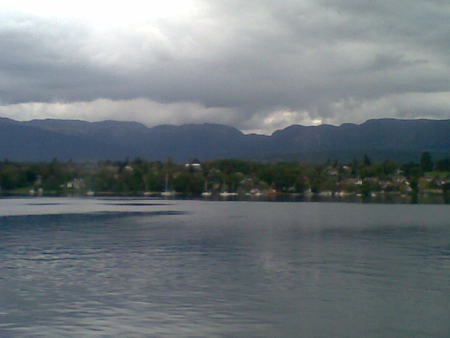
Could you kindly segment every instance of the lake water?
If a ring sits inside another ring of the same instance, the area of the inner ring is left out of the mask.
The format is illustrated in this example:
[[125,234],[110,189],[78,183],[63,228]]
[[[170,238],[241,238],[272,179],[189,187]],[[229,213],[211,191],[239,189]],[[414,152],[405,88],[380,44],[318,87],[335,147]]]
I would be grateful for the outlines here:
[[450,207],[446,205],[401,205],[324,203],[225,202],[41,198],[37,199],[0,199],[0,336],[59,337],[73,336],[182,337],[450,337]]

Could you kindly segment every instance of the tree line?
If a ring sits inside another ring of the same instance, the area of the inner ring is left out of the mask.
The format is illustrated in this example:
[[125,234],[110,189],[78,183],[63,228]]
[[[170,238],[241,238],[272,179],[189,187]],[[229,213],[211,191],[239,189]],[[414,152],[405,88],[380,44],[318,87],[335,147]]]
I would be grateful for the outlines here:
[[376,191],[390,192],[413,193],[425,190],[446,193],[450,180],[450,158],[433,161],[429,152],[423,152],[418,161],[400,164],[394,161],[373,162],[367,155],[360,159],[355,159],[350,163],[328,162],[320,164],[312,164],[297,162],[264,163],[246,160],[229,159],[200,162],[196,160],[183,164],[176,163],[170,160],[164,161],[147,161],[139,158],[131,160],[90,162],[82,163],[55,160],[44,163],[22,163],[5,160],[0,162],[0,194],[43,194],[47,195],[84,194],[91,192],[101,195],[115,194],[126,195],[158,194],[164,191],[175,191],[182,195],[194,197],[203,193],[218,194],[225,192],[240,194],[257,194],[264,193],[289,194],[352,193],[366,195]]

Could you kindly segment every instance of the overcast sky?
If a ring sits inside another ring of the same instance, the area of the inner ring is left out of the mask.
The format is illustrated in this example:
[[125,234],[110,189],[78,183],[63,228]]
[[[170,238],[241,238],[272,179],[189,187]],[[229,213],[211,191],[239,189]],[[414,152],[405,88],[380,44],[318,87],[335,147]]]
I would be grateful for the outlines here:
[[338,124],[346,122],[360,123],[371,118],[389,117],[406,118],[450,118],[450,7],[448,0],[322,0],[276,0],[140,1],[132,0],[122,1],[0,0],[0,116],[21,120],[40,118],[65,118],[95,121],[109,119],[138,121],[150,126],[165,123],[175,124],[211,122],[229,124],[242,130],[268,133],[294,123],[307,125],[323,123]]

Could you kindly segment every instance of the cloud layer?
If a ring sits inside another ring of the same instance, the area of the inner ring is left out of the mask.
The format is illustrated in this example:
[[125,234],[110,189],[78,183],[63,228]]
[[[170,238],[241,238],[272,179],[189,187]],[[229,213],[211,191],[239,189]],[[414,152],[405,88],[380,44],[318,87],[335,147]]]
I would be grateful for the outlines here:
[[71,17],[66,11],[48,13],[35,9],[27,11],[27,6],[16,8],[12,5],[0,17],[0,115],[20,119],[55,117],[61,118],[138,120],[149,125],[164,123],[214,122],[231,124],[243,130],[269,132],[293,123],[326,123],[361,122],[369,118],[388,117],[413,118],[450,118],[450,7],[445,0],[426,1],[408,0],[367,2],[354,0],[312,1],[192,1],[189,8],[178,8],[173,0],[163,11],[153,2],[155,15],[139,15],[116,8],[115,16],[105,21],[101,11]]

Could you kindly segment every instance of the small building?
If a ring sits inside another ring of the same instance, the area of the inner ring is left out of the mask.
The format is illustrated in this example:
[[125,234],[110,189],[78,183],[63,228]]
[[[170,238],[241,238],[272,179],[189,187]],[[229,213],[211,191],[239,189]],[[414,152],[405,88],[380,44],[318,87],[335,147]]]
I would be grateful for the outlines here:
[[185,164],[185,168],[195,170],[193,171],[198,171],[202,170],[202,167],[200,161],[197,159],[195,159]]

